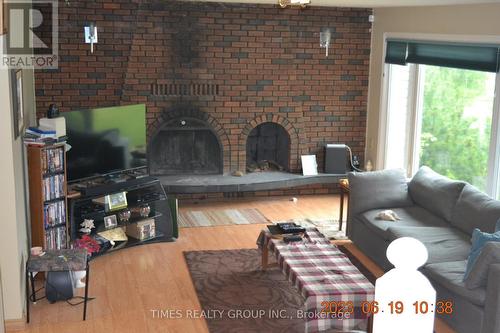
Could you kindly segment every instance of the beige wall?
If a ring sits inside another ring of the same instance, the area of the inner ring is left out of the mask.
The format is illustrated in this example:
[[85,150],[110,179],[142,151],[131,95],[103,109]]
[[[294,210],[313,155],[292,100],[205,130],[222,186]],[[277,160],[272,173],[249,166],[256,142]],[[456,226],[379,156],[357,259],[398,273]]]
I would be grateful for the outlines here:
[[0,333],[4,333],[5,332],[4,317],[3,296],[2,298],[2,285],[1,268],[0,271]]
[[375,19],[372,35],[372,46],[370,64],[370,72],[367,131],[366,156],[374,162],[377,162],[377,155],[379,128],[379,114],[382,92],[383,49],[385,33],[398,33],[421,34],[454,35],[458,38],[465,36],[483,36],[489,38],[500,38],[500,4],[492,4],[490,5],[465,5],[426,7],[381,8],[374,11]]
[[[0,234],[0,266],[2,273],[2,288],[5,320],[18,319],[23,318],[24,308],[24,268],[28,245],[27,210],[25,175],[25,150],[21,137],[14,139],[13,134],[12,115],[10,93],[9,74],[8,70],[0,70],[0,194],[0,219],[2,228]],[[28,123],[35,119],[34,100],[34,78],[32,70],[23,70],[24,104]]]

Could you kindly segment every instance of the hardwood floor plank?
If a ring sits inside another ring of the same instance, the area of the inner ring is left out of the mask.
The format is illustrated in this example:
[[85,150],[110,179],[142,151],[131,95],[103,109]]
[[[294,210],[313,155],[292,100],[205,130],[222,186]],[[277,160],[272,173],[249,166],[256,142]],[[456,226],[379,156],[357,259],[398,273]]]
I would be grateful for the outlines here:
[[[146,245],[119,251],[96,259],[91,262],[91,269],[89,295],[97,297],[88,304],[87,322],[82,321],[82,306],[71,306],[64,302],[49,304],[46,300],[42,300],[31,306],[32,320],[25,330],[16,332],[44,333],[63,332],[81,333],[146,332],[204,333],[209,331],[204,319],[169,319],[153,317],[151,310],[184,310],[201,309],[187,266],[184,260],[183,251],[213,250],[255,248],[255,241],[264,224],[243,225],[191,228],[182,228],[177,242]],[[329,219],[338,218],[339,198],[335,194],[321,196],[300,196],[297,202],[290,201],[290,197],[260,198],[181,205],[180,210],[232,209],[237,208],[258,208],[269,220],[284,220],[294,218]],[[383,273],[379,268],[358,250],[356,246],[347,241],[338,241],[344,244],[378,277]],[[443,322],[436,321],[436,333],[452,333]]]

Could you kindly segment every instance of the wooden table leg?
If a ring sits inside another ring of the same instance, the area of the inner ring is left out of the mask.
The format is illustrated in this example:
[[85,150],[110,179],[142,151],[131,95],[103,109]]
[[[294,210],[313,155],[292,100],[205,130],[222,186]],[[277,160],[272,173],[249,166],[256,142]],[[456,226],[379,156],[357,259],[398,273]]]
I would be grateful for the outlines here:
[[339,222],[339,231],[342,230],[343,219],[344,203],[344,192],[342,188],[340,191],[340,205]]
[[370,315],[368,319],[367,329],[367,333],[373,333],[373,315]]

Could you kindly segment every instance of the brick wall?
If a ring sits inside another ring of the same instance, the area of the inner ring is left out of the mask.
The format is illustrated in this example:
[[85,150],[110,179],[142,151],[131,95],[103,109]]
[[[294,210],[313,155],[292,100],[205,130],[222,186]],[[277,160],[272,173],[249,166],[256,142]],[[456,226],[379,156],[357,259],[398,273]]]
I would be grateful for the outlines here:
[[[162,1],[156,2],[132,0],[73,1],[59,3],[59,21],[60,58],[58,70],[36,71],[35,76],[38,117],[43,116],[49,104],[56,103],[62,111],[77,109],[143,103],[147,106],[148,132],[154,131],[165,113],[188,107],[209,115],[224,134],[224,170],[227,172],[245,168],[245,139],[250,130],[262,121],[275,120],[284,124],[292,140],[292,169],[299,169],[298,155],[303,154],[318,154],[318,164],[322,167],[324,143],[346,143],[363,159],[365,136],[371,25],[367,20],[372,10],[341,8],[280,9],[276,6]],[[99,41],[94,54],[90,53],[90,45],[83,43],[83,26],[91,21],[97,24]],[[329,58],[325,58],[325,50],[319,47],[319,32],[327,26],[333,32]]]

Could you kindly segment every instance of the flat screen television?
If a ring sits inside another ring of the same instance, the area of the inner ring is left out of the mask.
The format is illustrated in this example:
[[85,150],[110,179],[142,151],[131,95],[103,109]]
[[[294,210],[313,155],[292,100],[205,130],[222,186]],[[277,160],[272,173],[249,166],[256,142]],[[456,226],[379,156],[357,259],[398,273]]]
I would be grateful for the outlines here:
[[145,104],[135,105],[114,107],[75,111],[60,113],[66,118],[67,142],[72,147],[67,154],[67,167],[68,181],[74,181],[95,176],[108,174],[119,171],[147,166],[146,149],[146,133]]

